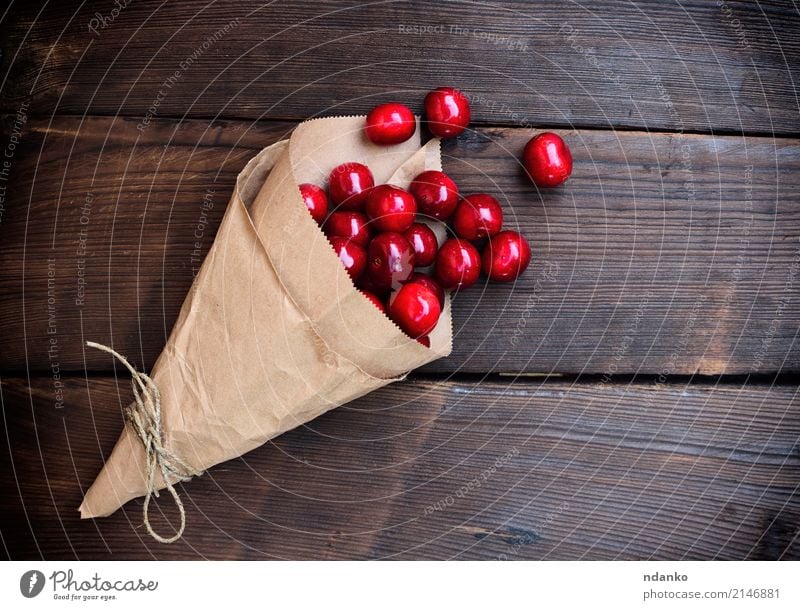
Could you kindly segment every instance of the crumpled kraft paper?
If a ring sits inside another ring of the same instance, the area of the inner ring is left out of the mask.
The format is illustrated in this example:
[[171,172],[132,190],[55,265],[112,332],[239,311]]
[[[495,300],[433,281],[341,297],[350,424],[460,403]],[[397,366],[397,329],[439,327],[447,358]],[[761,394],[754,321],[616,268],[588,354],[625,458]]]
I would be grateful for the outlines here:
[[[441,168],[439,139],[421,146],[419,132],[402,144],[386,147],[372,144],[363,135],[364,117],[339,117],[312,120],[299,125],[288,139],[262,150],[242,171],[215,240],[184,303],[171,335],[150,374],[161,391],[164,446],[198,472],[247,452],[286,431],[402,377],[410,370],[451,353],[452,331],[449,297],[428,349],[407,336],[356,289],[321,230],[304,207],[297,185],[308,181],[323,186],[332,167],[349,160],[368,164],[378,184],[388,182],[405,188],[420,171]],[[146,493],[144,447],[127,424],[111,455],[80,505],[81,518],[108,516],[130,500]],[[159,474],[158,488],[165,487]]]

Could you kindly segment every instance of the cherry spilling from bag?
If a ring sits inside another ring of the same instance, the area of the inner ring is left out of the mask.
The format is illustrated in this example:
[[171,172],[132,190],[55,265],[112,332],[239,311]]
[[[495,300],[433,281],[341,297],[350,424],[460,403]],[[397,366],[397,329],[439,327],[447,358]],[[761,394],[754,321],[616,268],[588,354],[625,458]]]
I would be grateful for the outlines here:
[[[461,196],[456,183],[444,172],[433,170],[423,171],[411,181],[408,190],[392,184],[375,185],[372,172],[365,164],[347,161],[330,171],[326,193],[322,187],[308,183],[300,185],[302,198],[312,217],[320,225],[357,288],[383,313],[389,316],[409,337],[430,348],[429,334],[436,327],[445,304],[445,291],[462,291],[474,285],[482,273],[494,282],[513,282],[526,270],[531,260],[531,248],[519,231],[503,230],[503,211],[498,199],[484,192]],[[572,172],[572,156],[566,143],[556,133],[544,132],[532,138],[524,149],[522,161],[528,176],[539,187],[555,187],[564,183]],[[471,114],[467,97],[457,89],[442,87],[429,93],[424,100],[427,126],[432,134],[441,138],[456,137],[468,127]],[[365,136],[376,145],[394,145],[408,140],[416,131],[416,119],[408,107],[398,102],[376,106],[367,117],[364,128]],[[433,225],[448,223],[452,237],[439,243]]]

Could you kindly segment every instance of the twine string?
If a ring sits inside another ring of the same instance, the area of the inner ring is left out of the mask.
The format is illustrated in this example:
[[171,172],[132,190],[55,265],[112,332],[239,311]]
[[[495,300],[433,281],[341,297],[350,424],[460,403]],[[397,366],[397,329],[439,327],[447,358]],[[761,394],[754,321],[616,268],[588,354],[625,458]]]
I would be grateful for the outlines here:
[[[132,387],[136,406],[127,407],[125,411],[127,421],[142,443],[146,453],[146,492],[143,508],[143,522],[149,534],[159,542],[167,544],[172,543],[180,539],[185,529],[186,521],[185,507],[170,480],[170,476],[186,482],[193,476],[203,474],[190,467],[187,463],[164,446],[161,416],[161,394],[155,382],[146,374],[138,371],[128,362],[126,358],[108,346],[90,341],[87,346],[109,353],[128,369],[132,376]],[[155,532],[151,525],[149,517],[149,508],[152,495],[159,498],[159,492],[156,487],[156,475],[159,471],[167,489],[171,495],[180,515],[180,526],[173,536],[166,538]]]

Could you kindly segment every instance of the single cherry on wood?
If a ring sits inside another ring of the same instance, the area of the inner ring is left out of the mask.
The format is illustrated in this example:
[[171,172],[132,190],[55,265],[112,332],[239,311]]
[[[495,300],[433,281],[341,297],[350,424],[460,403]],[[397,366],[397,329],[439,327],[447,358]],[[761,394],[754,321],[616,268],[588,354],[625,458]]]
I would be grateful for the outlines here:
[[427,123],[432,134],[438,137],[445,138],[455,137],[461,134],[470,123],[470,107],[467,99],[462,92],[457,89],[449,87],[440,87],[428,93],[424,102]]
[[414,338],[426,335],[432,331],[438,322],[441,312],[441,308],[435,294],[421,283],[407,283],[391,295],[389,302],[389,315],[405,333]]
[[531,259],[531,251],[526,239],[516,231],[507,230],[497,234],[485,245],[482,254],[482,269],[489,279],[496,282],[507,282],[514,281],[527,269]]
[[350,211],[336,211],[331,213],[323,226],[324,232],[330,237],[341,237],[352,240],[356,244],[366,248],[368,245],[372,235],[372,231],[369,224],[369,220],[366,215],[360,212]]
[[339,258],[353,281],[357,281],[364,271],[366,266],[366,252],[362,247],[351,241],[341,237],[331,237],[329,240]]
[[375,107],[366,117],[365,133],[373,143],[381,145],[389,145],[401,143],[411,138],[416,129],[416,120],[411,110],[402,103],[387,103]]
[[468,195],[458,204],[452,220],[455,232],[460,238],[473,241],[492,236],[501,231],[503,219],[502,208],[495,198],[487,194],[478,194]]
[[328,190],[332,202],[341,209],[359,211],[363,210],[369,191],[374,185],[374,180],[371,170],[365,165],[354,162],[348,162],[335,167],[329,175]]
[[421,267],[426,267],[434,263],[438,249],[438,242],[435,234],[429,226],[423,223],[414,223],[403,233],[414,249],[415,253],[416,266]]
[[448,220],[455,210],[459,200],[459,191],[452,179],[443,172],[435,170],[428,170],[416,176],[408,188],[416,200],[421,214],[444,221]]
[[315,184],[307,183],[299,184],[299,189],[303,200],[313,219],[319,224],[323,222],[328,212],[328,199],[327,195],[323,189]]
[[543,132],[532,138],[526,145],[523,152],[523,165],[531,180],[539,187],[555,187],[564,184],[571,174],[573,165],[572,156],[568,146],[560,136],[551,132]]
[[416,200],[407,190],[391,185],[385,184],[374,187],[370,192],[366,202],[366,212],[370,219],[375,230],[382,232],[390,231],[395,232],[402,232],[406,230],[413,224],[417,209]]
[[473,285],[479,278],[481,267],[480,255],[474,245],[464,239],[451,238],[442,245],[437,256],[435,271],[437,279],[445,290],[458,290],[467,288]]
[[413,248],[408,240],[403,234],[395,232],[386,232],[377,235],[370,243],[367,254],[367,272],[370,282],[376,286],[379,290],[396,289],[412,275],[415,263],[415,257]]

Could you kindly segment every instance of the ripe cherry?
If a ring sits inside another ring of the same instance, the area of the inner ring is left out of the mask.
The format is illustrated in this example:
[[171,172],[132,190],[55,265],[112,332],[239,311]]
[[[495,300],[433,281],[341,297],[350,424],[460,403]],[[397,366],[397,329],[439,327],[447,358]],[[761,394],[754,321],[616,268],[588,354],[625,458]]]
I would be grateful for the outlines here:
[[561,137],[551,132],[543,132],[532,138],[526,145],[523,152],[523,164],[531,180],[539,187],[555,187],[566,182],[571,173],[573,164],[571,152]]
[[372,221],[372,225],[376,231],[386,232],[384,231],[403,232],[413,224],[417,209],[416,201],[408,191],[392,185],[385,184],[375,187],[370,191],[366,204],[366,213]]
[[364,249],[351,241],[341,237],[332,237],[328,239],[354,283],[362,274],[366,266],[366,253]]
[[378,234],[371,242],[368,249],[367,273],[371,282],[381,290],[397,288],[412,275],[415,262],[414,251],[409,241],[401,233],[391,232]]
[[441,309],[436,295],[426,287],[418,283],[410,283],[402,286],[390,296],[389,307],[389,315],[405,333],[414,338],[426,335],[432,331],[438,322],[441,313]]
[[434,263],[438,249],[438,244],[436,236],[432,229],[428,225],[421,223],[414,223],[402,234],[408,239],[415,251],[415,264],[419,267],[426,267]]
[[436,295],[442,309],[443,311],[445,300],[445,294],[444,290],[438,282],[432,277],[426,274],[418,272],[414,272],[407,282],[408,284],[413,282],[422,284],[429,288]]
[[444,289],[449,290],[453,289],[458,290],[470,287],[477,281],[480,274],[480,257],[476,248],[469,242],[461,239],[451,238],[444,243],[438,253],[435,269],[436,277]]
[[329,175],[328,189],[332,202],[344,210],[363,210],[369,191],[374,185],[374,180],[371,170],[365,165],[354,162],[348,162],[335,167]]
[[470,122],[470,107],[467,99],[461,91],[450,87],[440,87],[427,94],[424,103],[427,122],[430,130],[433,135],[443,138],[455,137],[461,134]]
[[365,290],[361,290],[362,294],[374,304],[382,313],[386,313],[385,305],[379,297],[375,294],[371,292]]
[[390,285],[386,286],[378,286],[371,278],[369,272],[365,272],[356,283],[357,288],[363,292],[369,292],[374,294],[381,298],[387,297],[391,287]]
[[330,237],[341,237],[352,240],[355,243],[365,248],[368,246],[372,233],[367,216],[363,213],[351,211],[336,211],[330,214],[323,227],[324,232]]
[[366,120],[365,132],[368,138],[375,144],[384,145],[398,144],[407,140],[413,135],[416,129],[416,120],[411,110],[406,106],[400,103],[388,103],[377,106],[367,115]]
[[319,225],[323,222],[328,212],[328,198],[324,190],[319,186],[309,183],[304,183],[299,185],[299,189],[304,202],[312,217]]
[[531,261],[531,250],[525,238],[517,232],[508,230],[497,234],[485,245],[482,254],[482,269],[490,280],[498,282],[509,282],[514,280],[525,271]]
[[457,206],[459,197],[458,188],[451,178],[442,172],[434,170],[428,170],[418,175],[412,182],[409,189],[416,199],[420,212],[425,215],[444,221],[450,218]]
[[453,225],[455,232],[460,238],[473,241],[497,234],[502,229],[503,215],[501,207],[495,198],[486,194],[474,194],[462,199],[457,208],[453,217]]

